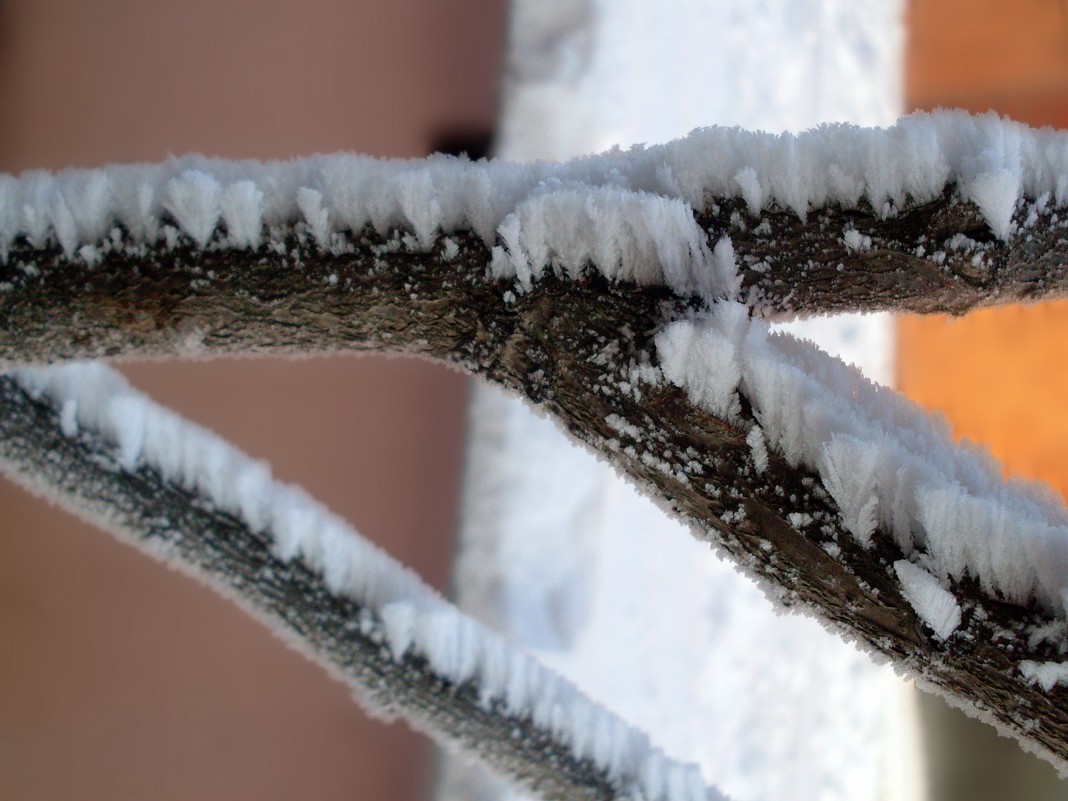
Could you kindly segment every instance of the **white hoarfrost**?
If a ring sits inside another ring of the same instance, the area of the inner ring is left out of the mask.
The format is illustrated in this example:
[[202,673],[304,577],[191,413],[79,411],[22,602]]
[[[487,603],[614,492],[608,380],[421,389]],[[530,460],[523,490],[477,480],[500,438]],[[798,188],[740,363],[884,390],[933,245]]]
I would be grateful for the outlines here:
[[894,570],[900,581],[904,596],[925,624],[931,628],[937,637],[943,640],[948,639],[961,623],[962,614],[961,609],[954,596],[941,586],[937,578],[922,568],[906,560],[899,560],[894,563]]
[[258,248],[262,240],[263,193],[253,181],[235,181],[223,191],[220,198],[220,210],[232,245],[239,248]]
[[[197,169],[189,169],[181,172],[167,182],[164,192],[164,206],[183,230],[200,247],[204,248],[214,234],[221,210],[220,201],[220,184],[214,176]],[[87,212],[98,218],[107,213],[106,195],[95,208]],[[244,221],[246,228],[262,226],[262,218],[252,221]],[[247,183],[248,179],[243,179],[238,183]]]
[[573,751],[575,758],[592,761],[631,799],[675,801],[722,801],[723,795],[704,786],[698,767],[670,760],[650,745],[648,738],[498,635],[454,608],[416,576],[295,487],[275,482],[267,465],[251,459],[206,430],[185,421],[133,390],[120,375],[100,364],[17,371],[11,375],[34,397],[46,399],[56,410],[63,435],[74,438],[86,430],[102,437],[113,446],[121,470],[131,471],[148,466],[167,481],[192,492],[273,539],[273,554],[285,561],[298,559],[321,576],[330,592],[352,598],[371,612],[393,658],[399,660],[412,651],[426,658],[435,673],[452,682],[476,681],[482,704],[501,702],[511,717],[528,717]]
[[1024,661],[1020,663],[1021,674],[1030,682],[1038,684],[1043,690],[1048,691],[1058,684],[1068,684],[1068,662],[1046,662]]
[[[678,292],[718,298],[733,291],[729,241],[719,242],[714,255],[692,215],[718,198],[741,197],[754,214],[775,203],[802,217],[831,203],[852,208],[865,202],[884,216],[905,205],[937,198],[951,182],[979,206],[996,235],[1009,236],[1013,211],[1020,199],[1046,196],[1062,207],[1068,197],[1068,135],[1047,129],[1035,130],[992,114],[975,117],[957,111],[907,116],[886,129],[829,124],[801,133],[770,134],[731,128],[707,128],[668,144],[612,151],[559,164],[487,162],[440,156],[418,161],[386,161],[348,154],[266,163],[187,157],[160,164],[45,173],[33,172],[0,181],[0,254],[5,257],[20,236],[36,247],[58,244],[68,259],[114,247],[113,228],[123,227],[134,245],[164,240],[175,244],[178,229],[199,247],[259,247],[273,227],[302,223],[321,247],[341,247],[330,235],[371,226],[381,233],[399,229],[414,236],[412,247],[430,250],[441,235],[470,228],[494,251],[493,274],[517,278],[524,287],[546,269],[573,277],[591,266],[615,280],[665,284]],[[863,244],[853,235],[850,247]]]
[[694,221],[693,208],[681,200],[611,187],[578,187],[541,192],[522,202],[497,228],[503,247],[494,247],[491,274],[499,278],[515,278],[525,290],[548,269],[561,272],[569,278],[579,278],[589,263],[596,266],[607,278],[642,284],[666,284],[681,293],[712,297],[734,293],[737,281],[733,255],[718,246],[715,255],[708,248],[704,231]]
[[769,463],[769,457],[762,431],[759,425],[753,425],[750,430],[747,436],[746,441],[750,448],[755,469],[758,474],[762,474],[767,470]]
[[[1049,489],[1037,483],[1003,478],[1001,467],[986,451],[972,444],[956,444],[945,420],[927,412],[901,396],[864,378],[860,372],[806,342],[782,333],[772,333],[765,322],[749,319],[744,305],[725,301],[713,305],[710,312],[670,324],[655,340],[665,379],[685,389],[692,401],[729,420],[741,394],[748,400],[769,447],[793,466],[802,465],[817,471],[839,508],[842,522],[860,544],[868,548],[877,527],[887,531],[904,553],[916,557],[939,578],[954,581],[970,575],[991,595],[1022,604],[1033,600],[1062,618],[1068,609],[1068,509]],[[936,633],[950,625],[936,616]]]

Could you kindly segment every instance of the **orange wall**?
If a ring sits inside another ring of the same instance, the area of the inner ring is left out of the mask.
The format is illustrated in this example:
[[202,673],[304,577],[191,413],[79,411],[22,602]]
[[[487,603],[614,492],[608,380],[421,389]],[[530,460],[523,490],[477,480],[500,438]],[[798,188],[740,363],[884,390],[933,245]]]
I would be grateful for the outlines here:
[[[1068,304],[1049,303],[1030,308],[1017,307],[979,312],[963,318],[905,318],[898,324],[898,388],[923,404],[947,413],[958,435],[988,444],[1012,473],[1041,478],[1068,496],[1068,415],[1063,414],[1068,395]],[[1068,125],[1068,5],[1060,0],[913,0],[910,7],[906,91],[909,107],[928,109],[939,106],[962,106],[976,113],[992,109],[1033,125]]]
[[1068,4],[1060,0],[913,0],[909,4],[906,74],[907,101],[912,108],[932,108],[936,106],[958,106],[981,112],[991,107],[1038,126],[1066,120],[1068,89]]

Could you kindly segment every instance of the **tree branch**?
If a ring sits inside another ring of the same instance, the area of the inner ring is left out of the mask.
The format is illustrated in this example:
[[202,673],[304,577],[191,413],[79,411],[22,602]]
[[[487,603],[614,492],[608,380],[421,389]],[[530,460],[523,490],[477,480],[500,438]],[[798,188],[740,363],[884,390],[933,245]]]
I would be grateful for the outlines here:
[[[304,354],[387,348],[418,352],[440,335],[461,338],[479,327],[474,318],[442,327],[434,321],[443,308],[453,317],[470,307],[466,293],[483,280],[492,255],[479,237],[463,232],[452,235],[460,250],[446,265],[443,238],[428,253],[406,246],[399,235],[384,238],[369,229],[347,240],[352,251],[336,256],[316,247],[302,226],[274,231],[286,245],[255,250],[150,246],[112,240],[110,251],[92,265],[65,257],[58,248],[35,249],[20,239],[0,269],[0,364],[12,365],[110,357],[216,356],[255,353]],[[792,211],[772,208],[754,219],[739,198],[719,198],[696,218],[713,242],[730,236],[742,278],[741,295],[757,314],[770,316],[883,310],[961,314],[980,307],[1068,296],[1068,258],[1064,235],[1068,216],[1031,202],[1021,203],[1009,241],[996,240],[976,207],[950,188],[938,199],[882,219],[870,211],[834,207],[812,211],[804,222]],[[426,346],[428,354],[455,359],[455,348]],[[499,283],[493,308],[509,287]]]
[[[951,641],[934,638],[904,597],[893,564],[905,556],[884,531],[867,550],[850,536],[817,474],[772,453],[766,468],[756,465],[747,437],[756,419],[745,398],[738,418],[727,422],[697,407],[676,386],[641,383],[642,366],[657,363],[652,337],[699,306],[660,287],[615,285],[594,274],[579,282],[545,278],[528,293],[484,278],[489,252],[473,234],[454,234],[455,256],[443,238],[425,253],[366,232],[346,255],[324,254],[293,230],[276,251],[144,248],[135,259],[118,247],[90,269],[48,253],[17,249],[3,270],[9,287],[0,300],[1,357],[10,362],[48,362],[68,358],[331,352],[381,349],[440,359],[497,382],[551,413],[574,438],[603,455],[787,604],[811,611],[866,648],[982,715],[1059,766],[1068,763],[1068,690],[1059,685],[1046,692],[1025,676],[1024,663],[1058,661],[1066,644],[1064,623],[1038,610],[994,601],[968,578],[954,588],[964,619]],[[933,203],[884,222],[855,211],[813,212],[806,224],[781,212],[764,214],[770,230],[744,241],[745,212],[727,202],[701,221],[715,235],[728,225],[751,295],[768,311],[787,311],[803,301],[810,308],[837,309],[844,293],[846,308],[900,307],[960,311],[978,304],[1059,292],[1064,279],[1052,215],[1048,229],[1020,226],[1006,244],[985,236],[972,208],[951,193]],[[931,265],[908,253],[919,241],[948,250],[944,265]],[[834,244],[846,224],[873,241],[857,250]],[[958,233],[979,244],[954,251],[948,244]],[[968,273],[979,250],[986,266],[981,276]],[[771,271],[755,270],[753,258],[772,259],[777,259]],[[911,280],[917,273],[930,278],[916,291]],[[848,257],[848,270],[832,267],[838,257]]]
[[1068,220],[1049,205],[1025,198],[1018,204],[1007,240],[998,240],[975,204],[963,198],[955,186],[948,186],[941,197],[925,204],[906,206],[885,218],[872,212],[870,206],[858,209],[829,208],[813,210],[803,222],[792,212],[778,209],[753,218],[737,198],[710,203],[711,210],[699,214],[700,224],[714,236],[730,236],[743,277],[743,298],[758,312],[766,315],[888,311],[898,312],[964,314],[975,309],[1014,303],[1028,303],[1068,297],[1068,246],[1064,241]]
[[[1068,763],[1068,625],[1063,618],[1068,516],[1028,491],[998,483],[995,468],[948,448],[946,434],[797,343],[769,340],[741,306],[717,302],[736,289],[751,315],[770,316],[887,309],[959,313],[986,305],[1064,296],[1068,287],[1064,243],[1068,138],[996,119],[945,113],[907,118],[882,131],[830,126],[794,137],[711,128],[674,143],[555,164],[512,165],[443,159],[390,163],[345,156],[269,164],[176,160],[163,165],[0,179],[0,365],[43,364],[75,359],[392,351],[441,360],[509,388],[552,415],[574,438],[604,456],[784,602],[813,612],[865,647],[989,719],[1064,769]],[[49,471],[47,458],[24,449],[25,469]],[[118,526],[152,527],[152,520],[118,519]]]
[[[116,445],[92,430],[65,431],[61,412],[44,399],[33,399],[14,378],[0,375],[0,468],[20,484],[119,536],[124,541],[214,587],[350,687],[366,709],[389,720],[400,716],[450,749],[463,751],[542,798],[605,801],[632,796],[639,787],[646,798],[665,798],[664,789],[625,763],[612,769],[578,753],[592,747],[575,745],[574,731],[537,721],[531,710],[514,710],[511,699],[488,688],[482,673],[460,681],[440,669],[417,636],[400,654],[389,628],[388,611],[339,592],[303,559],[286,559],[278,556],[278,531],[258,530],[240,516],[222,510],[210,493],[183,488],[143,461],[132,470],[116,452]],[[515,671],[517,662],[526,662],[524,672],[511,678],[508,694],[514,693],[516,681],[528,693],[581,718],[583,713],[590,730],[608,724],[604,732],[583,732],[588,741],[604,736],[623,739],[611,745],[646,769],[696,774],[695,767],[678,765],[652,751],[643,737],[577,695],[560,679],[540,675],[527,657],[507,654],[501,667]],[[702,791],[700,798],[723,801],[715,790]],[[303,525],[315,526],[315,511],[302,517]],[[459,642],[471,652],[473,642]],[[576,713],[576,703],[587,707]]]

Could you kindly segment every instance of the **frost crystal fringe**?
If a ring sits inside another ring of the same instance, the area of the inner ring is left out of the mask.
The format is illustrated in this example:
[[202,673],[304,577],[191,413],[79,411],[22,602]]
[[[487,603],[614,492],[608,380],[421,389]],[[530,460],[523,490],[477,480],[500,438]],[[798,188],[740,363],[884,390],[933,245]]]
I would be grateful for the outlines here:
[[831,205],[852,208],[864,203],[886,218],[908,204],[933,200],[951,183],[978,206],[994,233],[1003,240],[1011,234],[1013,209],[1023,196],[1060,207],[1068,203],[1068,135],[1050,130],[1034,130],[991,114],[975,117],[956,111],[908,116],[886,130],[830,124],[805,133],[776,135],[723,128],[702,129],[681,140],[661,146],[610,152],[561,164],[477,162],[442,156],[416,161],[386,161],[352,155],[319,156],[286,162],[235,162],[189,157],[158,164],[0,177],[0,256],[6,259],[15,240],[22,238],[38,249],[58,244],[68,259],[79,258],[92,264],[112,248],[176,244],[181,233],[199,247],[238,248],[278,247],[271,230],[300,223],[323,249],[344,250],[343,232],[407,230],[409,247],[428,251],[439,237],[461,229],[472,229],[494,253],[493,275],[516,277],[525,287],[545,269],[573,276],[591,265],[611,279],[665,284],[678,293],[695,293],[710,298],[728,296],[738,288],[728,258],[714,258],[691,216],[715,198],[742,198],[753,215],[775,204],[801,216]]
[[[816,470],[838,507],[843,524],[863,547],[868,548],[877,529],[890,532],[898,548],[943,581],[974,577],[986,593],[1023,605],[1034,599],[1061,618],[1068,614],[1068,508],[1041,483],[1003,479],[1001,466],[980,446],[954,443],[946,421],[886,388],[870,383],[861,373],[808,343],[785,334],[771,334],[767,323],[750,319],[741,303],[723,302],[693,319],[671,323],[656,338],[657,351],[666,380],[684,389],[693,403],[724,419],[738,421],[739,393],[748,399],[762,431],[754,457],[758,472],[767,459],[763,439],[793,467],[800,465]],[[921,617],[946,637],[953,629],[942,615],[931,615],[929,604],[914,602],[932,593],[906,593]],[[906,587],[919,587],[914,570],[901,577]]]

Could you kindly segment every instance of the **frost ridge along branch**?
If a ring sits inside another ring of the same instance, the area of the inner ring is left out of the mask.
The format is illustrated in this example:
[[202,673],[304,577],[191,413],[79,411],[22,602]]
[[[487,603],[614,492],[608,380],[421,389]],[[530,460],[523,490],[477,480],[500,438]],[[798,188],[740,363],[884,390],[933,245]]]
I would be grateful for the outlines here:
[[1003,484],[988,459],[953,447],[943,427],[809,346],[773,335],[722,295],[735,295],[764,315],[846,308],[962,309],[1011,299],[1062,294],[1061,207],[1068,199],[1068,139],[996,119],[939,114],[909,118],[883,132],[831,127],[793,138],[713,129],[674,144],[553,165],[511,165],[443,159],[400,163],[335,156],[273,165],[196,160],[50,176],[35,174],[0,182],[7,252],[0,286],[1,358],[13,365],[101,357],[392,350],[442,359],[511,388],[551,413],[578,440],[605,456],[788,604],[798,604],[993,721],[1063,767],[1068,756],[1067,692],[1057,681],[1068,645],[1064,616],[1066,518],[1063,507],[1035,488]]
[[106,366],[93,364],[20,371],[0,378],[0,468],[19,482],[158,558],[193,575],[234,600],[278,634],[351,687],[365,708],[386,718],[403,717],[447,747],[464,750],[545,798],[638,799],[673,801],[725,801],[721,794],[704,786],[696,766],[676,763],[654,748],[643,734],[581,694],[576,688],[456,609],[413,574],[298,490],[274,481],[266,464],[252,460],[213,435],[147,400]]
[[[996,116],[938,112],[907,117],[885,130],[832,125],[795,135],[708,128],[666,145],[610,152],[561,164],[476,162],[448,157],[389,162],[353,155],[320,156],[283,162],[234,162],[187,156],[158,165],[135,165],[0,177],[0,259],[18,264],[22,252],[59,248],[66,260],[92,265],[116,250],[134,258],[146,248],[173,248],[185,240],[200,249],[277,251],[294,230],[326,252],[344,253],[369,229],[381,238],[402,230],[401,247],[426,252],[454,232],[472,232],[491,253],[492,275],[517,279],[524,288],[547,271],[573,278],[592,268],[612,280],[656,283],[709,300],[738,291],[761,314],[810,314],[824,311],[894,309],[961,312],[979,305],[1064,294],[1065,278],[1058,244],[1068,192],[1068,138],[1061,132],[1031,129]],[[739,263],[740,280],[722,258],[712,258],[706,242],[730,244]]]

